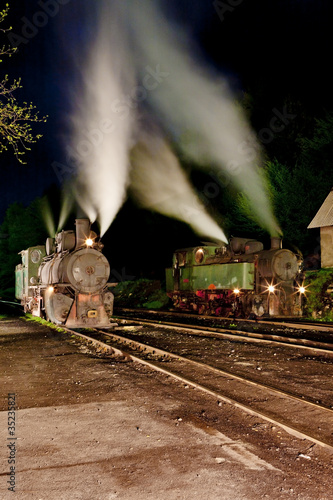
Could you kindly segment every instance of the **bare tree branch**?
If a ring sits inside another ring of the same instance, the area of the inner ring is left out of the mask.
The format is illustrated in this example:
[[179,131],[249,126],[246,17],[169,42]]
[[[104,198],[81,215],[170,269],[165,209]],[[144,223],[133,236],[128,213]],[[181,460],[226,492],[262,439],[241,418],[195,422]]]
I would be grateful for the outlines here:
[[[19,103],[14,94],[18,89],[22,88],[20,79],[15,80],[10,84],[8,76],[7,74],[0,83],[0,154],[8,149],[8,147],[12,148],[15,156],[20,163],[25,163],[22,157],[26,152],[32,148],[28,147],[42,137],[40,134],[34,135],[31,125],[32,123],[41,122],[46,122],[47,116],[40,117],[33,104],[25,102]],[[4,45],[0,50],[0,57],[5,56],[11,56],[16,50],[16,48],[8,47]],[[10,7],[6,3],[6,7],[0,12],[0,24],[6,17]],[[4,29],[0,28],[0,31],[5,32],[12,29],[10,28]]]

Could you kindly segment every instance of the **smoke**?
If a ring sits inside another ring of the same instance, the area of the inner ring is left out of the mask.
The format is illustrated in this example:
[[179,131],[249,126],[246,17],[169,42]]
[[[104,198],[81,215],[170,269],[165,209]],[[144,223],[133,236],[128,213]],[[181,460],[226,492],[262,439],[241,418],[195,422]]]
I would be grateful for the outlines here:
[[[167,22],[151,0],[127,0],[127,14],[131,28],[135,35],[137,53],[135,58],[138,72],[143,64],[149,64],[168,74],[168,78],[149,95],[149,99],[156,115],[160,117],[164,127],[172,134],[187,158],[201,164],[203,168],[216,169],[218,174],[221,171],[228,176],[233,184],[246,195],[252,207],[254,219],[272,234],[279,234],[280,230],[272,212],[265,185],[260,171],[261,159],[259,147],[252,132],[226,84],[222,79],[206,66],[195,61],[190,55],[188,47],[193,47],[191,40]],[[187,141],[178,140],[185,134]]]
[[223,231],[207,212],[204,206],[198,197],[174,154],[164,138],[154,132],[145,133],[141,132],[140,139],[131,152],[132,169],[131,174],[131,194],[145,207],[171,217],[178,219],[187,223],[201,236],[206,236],[217,242],[227,241]]
[[55,236],[56,229],[55,224],[54,215],[49,202],[48,198],[45,195],[41,200],[41,214],[48,236],[53,237]]
[[133,88],[135,79],[125,38],[119,24],[119,18],[109,2],[103,2],[96,39],[92,44],[82,76],[82,84],[77,93],[78,97],[72,119],[72,153],[77,165],[77,176],[74,187],[74,193],[78,203],[92,221],[99,220],[102,234],[108,229],[125,199],[129,173],[128,154],[133,124],[133,114],[130,106],[122,106],[121,97]]
[[75,204],[75,199],[73,191],[73,186],[68,182],[64,182],[62,189],[62,194],[60,211],[57,232],[61,231],[64,227],[68,217]]
[[199,234],[215,240],[226,241],[223,231],[206,211],[161,132],[149,134],[142,130],[142,111],[148,112],[167,134],[172,137],[186,158],[205,168],[227,175],[231,182],[246,195],[252,206],[254,218],[273,235],[280,232],[270,206],[260,168],[261,160],[259,148],[247,123],[225,82],[205,65],[194,60],[188,48],[194,46],[184,33],[170,24],[151,0],[124,0],[111,3],[101,0],[100,18],[96,36],[82,73],[82,82],[72,119],[72,153],[78,168],[74,191],[79,204],[92,221],[98,219],[102,234],[107,230],[124,201],[129,182],[131,182],[131,192],[143,206],[187,222]]

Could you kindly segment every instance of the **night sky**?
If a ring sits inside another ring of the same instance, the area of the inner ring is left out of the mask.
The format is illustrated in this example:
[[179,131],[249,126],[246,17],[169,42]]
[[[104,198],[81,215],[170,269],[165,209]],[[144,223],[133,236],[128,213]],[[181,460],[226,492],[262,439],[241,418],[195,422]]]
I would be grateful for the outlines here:
[[[332,80],[329,55],[331,45],[330,6],[328,1],[314,0],[230,0],[215,2],[204,0],[170,0],[162,2],[163,11],[175,23],[183,26],[193,37],[198,55],[227,77],[236,94],[248,90],[260,96],[260,107],[253,117],[253,124],[256,130],[264,127],[274,108],[278,108],[288,95],[298,99],[309,113],[319,117],[326,111],[332,110]],[[11,78],[21,76],[23,88],[17,96],[22,100],[34,103],[41,114],[49,117],[46,124],[36,124],[35,131],[44,135],[26,156],[27,165],[20,165],[10,153],[2,154],[1,175],[0,222],[8,205],[16,200],[27,204],[50,189],[61,188],[60,177],[52,166],[53,162],[66,163],[64,147],[69,140],[68,122],[73,96],[72,92],[77,70],[72,57],[73,52],[80,56],[84,65],[84,53],[79,53],[96,29],[94,13],[98,1],[89,1],[87,9],[82,9],[82,0],[55,0],[49,1],[57,11],[54,15],[38,15],[43,9],[44,1],[18,0],[12,3],[8,23],[12,25],[12,33],[23,37],[17,54],[1,63],[1,75],[9,74]],[[119,237],[120,223],[116,221],[112,237]],[[5,44],[8,33],[1,35]],[[35,27],[38,22],[44,26]],[[139,220],[139,211],[135,214]]]

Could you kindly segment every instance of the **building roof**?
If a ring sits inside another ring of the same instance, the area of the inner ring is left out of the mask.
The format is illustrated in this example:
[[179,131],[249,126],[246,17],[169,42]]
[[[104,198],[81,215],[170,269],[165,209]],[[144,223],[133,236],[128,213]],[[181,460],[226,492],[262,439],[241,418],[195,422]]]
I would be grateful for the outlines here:
[[316,228],[320,227],[333,226],[333,187],[315,216],[311,222],[308,226],[308,228]]

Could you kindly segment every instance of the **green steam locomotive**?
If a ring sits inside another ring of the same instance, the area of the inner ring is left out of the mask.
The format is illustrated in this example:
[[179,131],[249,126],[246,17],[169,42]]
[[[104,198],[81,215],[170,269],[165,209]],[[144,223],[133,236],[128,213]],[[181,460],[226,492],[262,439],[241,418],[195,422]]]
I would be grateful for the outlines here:
[[171,268],[166,269],[166,287],[168,296],[172,299],[174,307],[179,310],[190,311],[205,315],[244,317],[257,317],[268,316],[281,317],[302,315],[302,296],[305,290],[302,284],[302,275],[300,271],[302,262],[300,256],[287,249],[282,249],[282,242],[280,238],[271,238],[271,248],[265,251],[262,242],[244,238],[232,238],[228,245],[215,245],[209,244],[196,247],[176,250],[173,256],[173,263]]

